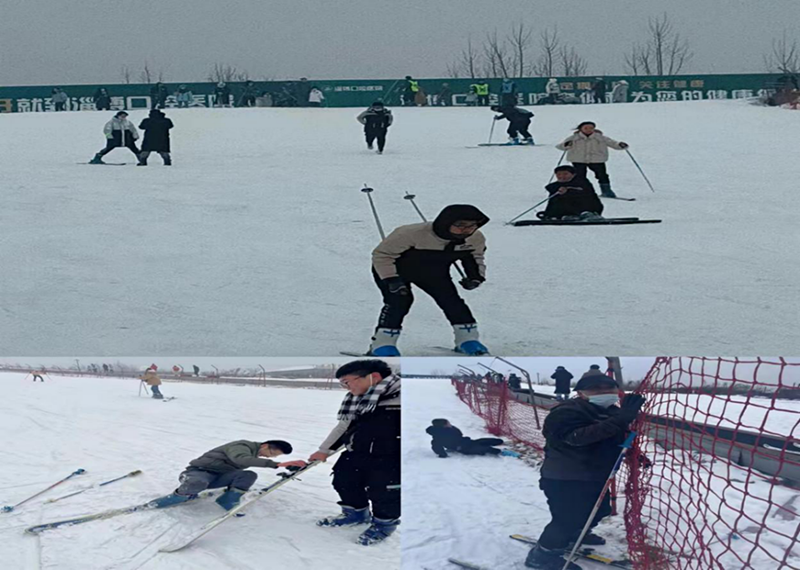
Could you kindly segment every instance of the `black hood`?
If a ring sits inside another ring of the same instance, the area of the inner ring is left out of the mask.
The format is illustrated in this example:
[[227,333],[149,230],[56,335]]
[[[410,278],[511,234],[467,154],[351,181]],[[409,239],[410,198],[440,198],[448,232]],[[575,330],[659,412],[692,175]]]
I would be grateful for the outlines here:
[[154,118],[158,118],[163,117],[165,116],[163,112],[157,109],[151,109],[149,113],[149,117]]
[[478,223],[478,229],[489,222],[489,218],[476,207],[469,205],[451,205],[444,208],[435,219],[433,223],[433,231],[439,237],[446,240],[455,241],[460,241],[464,239],[450,234],[449,229],[456,221],[474,221]]

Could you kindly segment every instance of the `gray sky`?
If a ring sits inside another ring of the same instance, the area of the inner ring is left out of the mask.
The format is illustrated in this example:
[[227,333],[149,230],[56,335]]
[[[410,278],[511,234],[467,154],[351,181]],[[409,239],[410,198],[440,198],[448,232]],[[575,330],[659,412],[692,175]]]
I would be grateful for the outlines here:
[[690,40],[696,54],[687,73],[763,72],[762,55],[770,49],[771,40],[786,28],[792,37],[800,38],[800,0],[670,0],[503,0],[499,3],[485,0],[295,0],[290,2],[266,0],[3,0],[0,21],[0,85],[18,85],[121,82],[120,68],[125,64],[134,69],[134,82],[145,60],[156,70],[163,70],[165,82],[204,80],[215,61],[248,70],[253,78],[392,78],[410,74],[421,77],[444,77],[447,65],[463,47],[469,34],[477,41],[496,28],[503,35],[514,22],[523,21],[537,32],[553,25],[589,62],[588,74],[624,73],[623,55],[633,41],[644,39],[647,19],[667,9],[678,30]]

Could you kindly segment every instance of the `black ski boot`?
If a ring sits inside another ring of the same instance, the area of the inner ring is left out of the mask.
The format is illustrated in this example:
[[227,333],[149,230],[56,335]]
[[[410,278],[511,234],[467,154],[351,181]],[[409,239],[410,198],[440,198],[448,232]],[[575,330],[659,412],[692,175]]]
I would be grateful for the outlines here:
[[[529,552],[525,562],[525,567],[540,570],[562,570],[567,561],[564,559],[565,550],[550,550],[537,545]],[[583,570],[583,568],[571,561],[567,567],[568,570]]]
[[89,161],[89,164],[104,164],[102,160],[102,156],[98,153]]
[[604,197],[615,198],[617,197],[611,188],[611,183],[600,183],[601,192],[601,196]]

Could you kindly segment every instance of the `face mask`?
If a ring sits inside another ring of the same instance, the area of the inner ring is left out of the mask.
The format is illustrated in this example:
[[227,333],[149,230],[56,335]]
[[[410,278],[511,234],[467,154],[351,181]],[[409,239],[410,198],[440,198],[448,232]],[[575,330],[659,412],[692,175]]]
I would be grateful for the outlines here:
[[606,408],[611,406],[615,404],[619,401],[619,396],[616,394],[603,394],[589,397],[589,402],[595,405]]

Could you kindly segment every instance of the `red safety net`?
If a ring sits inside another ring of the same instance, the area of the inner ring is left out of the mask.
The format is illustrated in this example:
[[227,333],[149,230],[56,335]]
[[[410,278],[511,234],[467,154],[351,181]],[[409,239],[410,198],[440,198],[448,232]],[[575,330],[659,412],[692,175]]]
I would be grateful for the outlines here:
[[[620,489],[624,488],[624,513],[631,561],[637,570],[745,570],[800,569],[800,548],[797,543],[800,527],[800,473],[800,361],[780,359],[676,358],[659,357],[636,391],[647,397],[644,413],[633,427],[639,434],[619,476]],[[548,412],[546,406],[520,402],[518,398],[544,403],[512,391],[503,384],[458,380],[453,381],[460,399],[486,421],[489,432],[521,441],[540,451],[545,444],[540,429]]]

